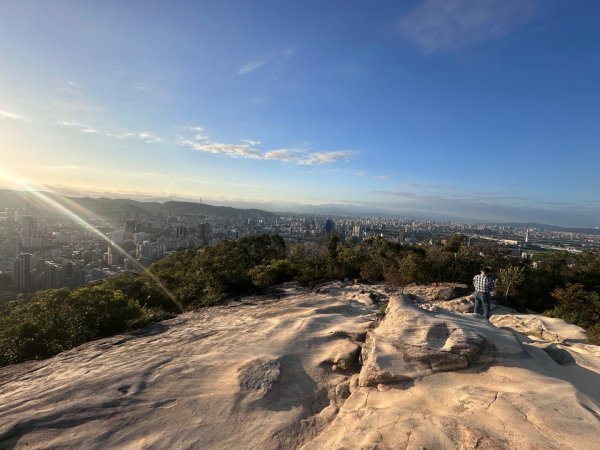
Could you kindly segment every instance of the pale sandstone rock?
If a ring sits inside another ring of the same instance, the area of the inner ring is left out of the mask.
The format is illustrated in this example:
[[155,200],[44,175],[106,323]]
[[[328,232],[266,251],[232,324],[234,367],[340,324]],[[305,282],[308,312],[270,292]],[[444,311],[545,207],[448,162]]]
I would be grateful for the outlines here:
[[267,360],[258,358],[245,364],[238,369],[239,373],[238,377],[241,390],[253,390],[263,396],[272,388],[274,383],[279,379],[281,366],[279,360]]
[[356,343],[350,341],[350,340],[345,339],[339,341],[322,360],[323,363],[331,363],[336,366],[337,369],[348,370],[354,368],[358,362],[358,356],[361,350],[361,346]]
[[562,342],[566,341],[577,342],[584,342],[586,336],[585,332],[582,328],[575,325],[567,324],[563,320],[533,315],[525,315],[509,314],[507,315],[496,315],[489,320],[496,326],[502,328],[512,329],[528,336],[536,337],[551,342]]
[[[488,361],[489,356],[498,350],[493,342],[488,342],[488,351],[478,359],[486,342],[484,329],[489,324],[473,322],[476,326],[466,326],[457,322],[458,319],[443,313],[433,314],[414,306],[407,296],[391,297],[386,315],[380,326],[368,333],[363,352],[364,364],[360,374],[360,386],[370,386],[419,378],[436,372],[463,369],[474,363]],[[512,334],[504,333],[503,338],[505,346],[509,346],[514,354],[522,353],[521,347]]]
[[[567,338],[564,344],[533,342],[516,332],[499,329],[472,315],[443,311],[432,313],[392,299],[390,312],[375,329],[376,305],[370,306],[364,297],[374,291],[387,296],[385,286],[336,283],[321,286],[318,294],[289,284],[281,288],[283,299],[252,298],[187,314],[140,331],[89,343],[47,360],[0,368],[0,448],[31,449],[154,449],[173,448],[240,449],[465,449],[594,449],[600,433],[600,348]],[[365,365],[333,373],[328,364],[322,364],[324,356],[335,355],[342,341],[359,346],[368,330]],[[358,386],[363,372],[376,369],[389,372],[392,382],[378,381],[374,387]],[[568,353],[575,361],[560,365],[547,352],[553,346]],[[546,329],[565,337],[568,325],[540,318]],[[398,357],[399,351],[409,356],[408,362]],[[400,375],[406,376],[406,382],[395,382]]]

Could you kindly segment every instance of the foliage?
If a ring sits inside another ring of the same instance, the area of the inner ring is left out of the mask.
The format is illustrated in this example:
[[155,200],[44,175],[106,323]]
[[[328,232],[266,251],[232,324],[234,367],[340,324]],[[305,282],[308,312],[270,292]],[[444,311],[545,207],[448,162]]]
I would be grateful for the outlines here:
[[505,303],[508,299],[509,295],[514,296],[518,293],[518,289],[524,281],[524,268],[521,266],[513,265],[500,269],[496,285],[497,290],[503,292]]
[[259,287],[264,288],[272,286],[293,280],[297,273],[296,269],[286,258],[281,260],[277,260],[267,264],[258,265],[250,269],[250,274],[253,284]]
[[0,305],[0,365],[47,357],[87,341],[138,327],[173,316],[179,310],[170,297],[176,298],[185,308],[211,305],[229,297],[247,293],[292,280],[305,284],[323,280],[361,277],[371,281],[385,281],[397,287],[403,287],[411,283],[458,282],[469,284],[482,265],[490,265],[497,276],[497,286],[503,295],[501,300],[522,309],[551,310],[547,312],[588,329],[589,342],[600,343],[600,251],[586,252],[576,255],[554,252],[538,255],[531,261],[516,260],[490,247],[470,247],[463,236],[452,237],[445,245],[437,244],[422,246],[402,245],[379,238],[368,239],[361,243],[342,241],[333,233],[319,243],[297,243],[287,248],[282,238],[276,235],[255,235],[222,242],[210,247],[182,251],[150,266],[148,273],[122,273],[97,284],[70,291],[65,289],[41,291],[23,295],[12,291]]
[[552,292],[552,296],[556,299],[558,303],[552,312],[554,316],[562,318],[570,322],[585,328],[590,328],[600,323],[600,293],[586,290],[582,284],[574,284],[568,283],[565,288],[557,288]]
[[257,265],[268,264],[273,261],[285,258],[286,254],[284,241],[279,235],[255,235],[234,240],[222,241],[215,246],[197,250],[190,250],[170,256],[151,266],[150,270],[170,292],[174,294],[185,307],[211,305],[229,296],[243,293],[253,290],[255,286],[252,281],[250,270]]
[[102,286],[90,286],[71,291],[65,289],[38,291],[29,302],[16,304],[9,314],[0,318],[0,365],[10,364],[29,359],[45,358],[88,341],[128,330],[144,316],[143,309],[134,301],[119,291],[110,290]]

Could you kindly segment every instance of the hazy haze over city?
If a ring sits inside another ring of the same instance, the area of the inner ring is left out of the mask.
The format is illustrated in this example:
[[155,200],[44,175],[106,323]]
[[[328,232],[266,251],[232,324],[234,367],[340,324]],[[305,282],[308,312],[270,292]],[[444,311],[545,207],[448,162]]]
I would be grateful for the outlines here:
[[432,0],[399,2],[317,1],[198,2],[118,1],[95,2],[3,0],[0,15],[0,187],[32,187],[62,191],[139,197],[186,198],[219,204],[240,204],[290,210],[299,205],[329,205],[336,210],[417,215],[501,222],[531,221],[570,226],[600,226],[599,182],[600,52],[599,3],[594,1],[563,2],[556,0]]

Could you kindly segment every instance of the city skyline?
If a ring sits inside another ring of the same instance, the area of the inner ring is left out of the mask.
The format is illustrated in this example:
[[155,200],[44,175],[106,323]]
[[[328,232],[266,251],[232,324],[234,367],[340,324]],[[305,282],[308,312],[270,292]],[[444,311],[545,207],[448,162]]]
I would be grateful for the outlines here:
[[358,2],[332,3],[234,2],[226,6],[218,2],[144,2],[87,4],[65,1],[51,3],[6,1],[0,23],[0,142],[3,152],[2,187],[14,188],[16,181],[43,189],[204,200],[216,204],[251,204],[277,211],[299,205],[343,207],[353,211],[394,214],[428,214],[493,222],[540,222],[554,225],[587,227],[600,225],[600,204],[597,198],[600,130],[593,123],[600,107],[598,46],[600,37],[594,18],[600,7],[590,0],[567,5],[554,1],[503,1],[427,0],[401,3],[383,2],[376,11]]

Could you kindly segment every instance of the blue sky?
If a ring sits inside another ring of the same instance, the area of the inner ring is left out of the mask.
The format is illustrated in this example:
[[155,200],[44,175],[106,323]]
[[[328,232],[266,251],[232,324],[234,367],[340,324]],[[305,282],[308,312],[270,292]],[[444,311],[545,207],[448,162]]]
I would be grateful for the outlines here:
[[85,192],[201,198],[206,202],[261,205],[271,209],[294,208],[301,205],[339,205],[354,210],[493,221],[534,221],[573,226],[600,226],[599,172],[600,168],[600,27],[600,3],[593,1],[526,0],[318,1],[106,1],[100,2],[3,0],[0,18],[0,141],[6,186],[17,176],[54,189],[74,189]]

